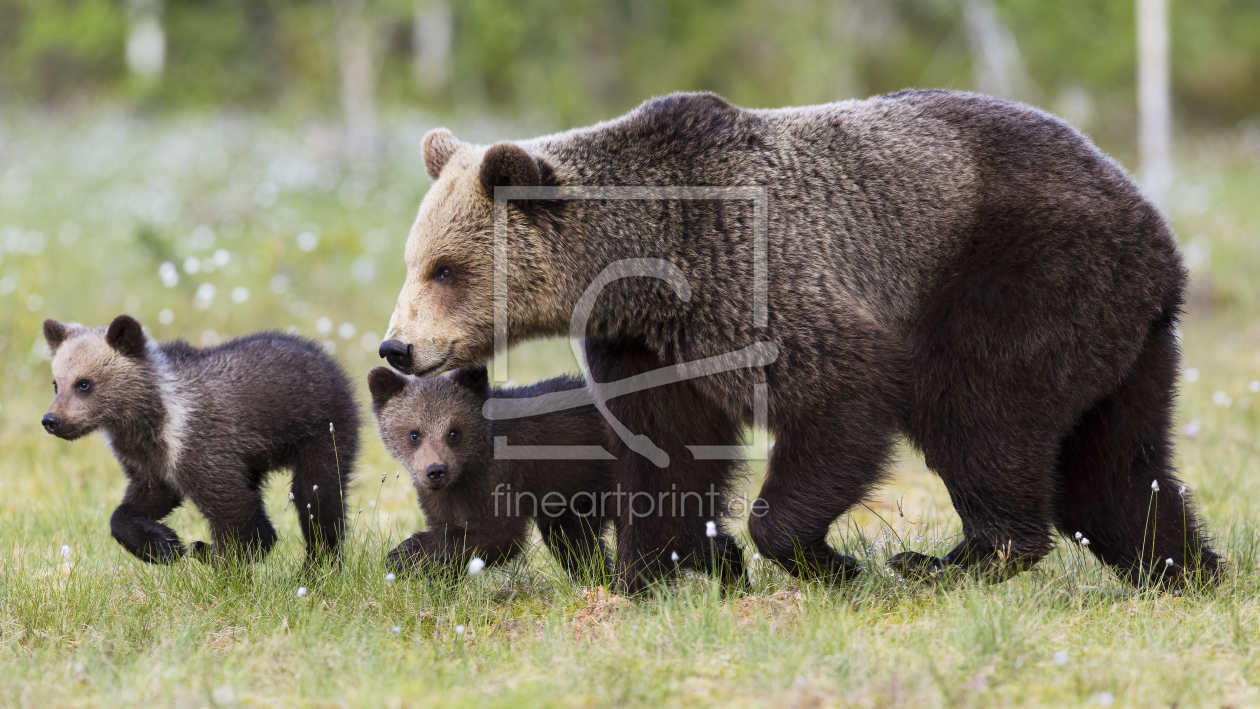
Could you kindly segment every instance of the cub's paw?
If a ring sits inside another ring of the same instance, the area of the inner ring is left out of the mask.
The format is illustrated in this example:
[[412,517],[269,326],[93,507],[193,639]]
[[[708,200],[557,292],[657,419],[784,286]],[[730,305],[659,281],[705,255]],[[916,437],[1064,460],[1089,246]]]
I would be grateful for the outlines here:
[[887,563],[891,569],[903,578],[910,580],[925,580],[939,577],[952,567],[943,559],[912,551],[898,554],[890,558]]
[[175,532],[164,525],[150,520],[138,519],[132,521],[137,542],[136,556],[149,563],[162,564],[170,564],[174,563],[184,556],[187,550]]
[[196,541],[191,544],[189,552],[190,556],[203,563],[212,563],[214,556],[214,546],[203,541]]

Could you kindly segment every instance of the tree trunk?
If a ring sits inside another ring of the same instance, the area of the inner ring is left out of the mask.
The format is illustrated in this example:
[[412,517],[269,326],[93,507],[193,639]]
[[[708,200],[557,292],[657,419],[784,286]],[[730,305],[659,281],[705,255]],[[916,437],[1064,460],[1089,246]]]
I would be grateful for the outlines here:
[[155,79],[161,75],[164,66],[165,54],[165,37],[160,20],[161,10],[160,0],[128,0],[127,4],[129,28],[126,43],[126,58],[128,69],[133,75],[148,79]]
[[1172,155],[1172,119],[1169,58],[1168,13],[1166,0],[1137,0],[1138,64],[1138,87],[1140,179],[1149,197],[1163,207],[1172,185],[1174,173]]
[[341,86],[341,100],[345,126],[345,157],[354,162],[374,162],[376,155],[377,124],[374,99],[375,81],[372,52],[372,30],[365,13],[363,0],[335,0]]
[[413,68],[417,84],[426,92],[436,92],[445,87],[450,78],[450,58],[453,34],[453,14],[447,0],[418,0],[415,8],[413,30]]
[[1013,35],[1000,19],[992,0],[967,0],[964,4],[964,17],[972,58],[975,89],[981,93],[1009,99],[1026,100],[1031,98],[1032,83],[1025,68]]

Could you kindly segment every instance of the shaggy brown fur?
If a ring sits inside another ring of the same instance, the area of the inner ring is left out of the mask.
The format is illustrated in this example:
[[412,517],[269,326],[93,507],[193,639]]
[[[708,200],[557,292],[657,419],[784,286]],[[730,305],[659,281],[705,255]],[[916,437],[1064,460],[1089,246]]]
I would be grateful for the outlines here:
[[100,429],[130,481],[122,502],[111,518],[112,535],[131,553],[150,563],[172,563],[187,551],[174,531],[160,522],[186,498],[192,500],[210,524],[214,547],[196,541],[194,549],[202,559],[233,552],[260,560],[278,539],[265,511],[259,489],[269,471],[293,468],[292,494],[306,542],[308,565],[323,555],[336,556],[344,525],[344,493],[357,455],[359,422],[356,404],[343,372],[315,343],[280,333],[255,334],[201,350],[181,341],[149,342],[137,320],[121,314],[105,329],[45,320],[44,335],[52,352],[55,399],[42,422],[49,433],[71,441]]
[[[943,559],[903,554],[892,563],[907,574],[944,567],[1026,569],[1053,548],[1052,529],[1089,536],[1093,553],[1132,581],[1214,575],[1219,567],[1172,470],[1171,409],[1179,357],[1174,331],[1187,281],[1172,232],[1124,171],[1069,125],[1036,109],[977,95],[937,91],[909,91],[868,100],[780,110],[742,110],[710,94],[678,94],[650,101],[618,120],[537,139],[487,147],[464,144],[440,129],[426,138],[426,167],[439,177],[423,201],[406,250],[408,273],[382,351],[397,368],[426,376],[492,356],[492,197],[495,186],[720,185],[765,187],[769,197],[769,323],[761,329],[752,320],[752,207],[744,201],[604,201],[518,202],[509,207],[507,287],[512,340],[567,334],[574,304],[599,271],[621,258],[665,258],[684,270],[693,294],[685,303],[658,279],[623,279],[604,289],[590,322],[586,352],[596,382],[771,342],[781,354],[772,365],[693,380],[683,391],[650,391],[611,400],[608,406],[632,432],[650,437],[671,455],[667,470],[621,447],[616,479],[629,490],[659,492],[677,484],[696,491],[732,475],[733,466],[692,459],[682,445],[732,438],[752,417],[753,386],[764,377],[769,384],[769,425],[777,438],[761,497],[769,512],[751,518],[749,531],[761,552],[797,574],[842,578],[854,573],[855,561],[826,545],[829,526],[884,478],[895,435],[905,433],[947,485],[966,539]],[[671,571],[659,558],[673,544],[704,545],[700,521],[677,517],[632,527],[618,519],[620,568],[634,589]]]
[[611,563],[601,537],[611,503],[599,499],[613,487],[611,460],[538,460],[498,459],[495,454],[496,437],[513,446],[604,446],[606,441],[603,420],[592,405],[533,417],[498,421],[484,419],[482,409],[488,399],[518,398],[583,388],[583,380],[566,376],[519,388],[489,388],[485,366],[457,370],[452,377],[424,380],[403,376],[381,366],[369,372],[372,406],[386,449],[409,470],[430,531],[416,533],[388,554],[388,564],[401,572],[425,561],[450,567],[466,565],[475,555],[490,565],[504,564],[521,552],[526,544],[529,520],[533,519],[550,551],[569,573],[579,578],[611,572]]

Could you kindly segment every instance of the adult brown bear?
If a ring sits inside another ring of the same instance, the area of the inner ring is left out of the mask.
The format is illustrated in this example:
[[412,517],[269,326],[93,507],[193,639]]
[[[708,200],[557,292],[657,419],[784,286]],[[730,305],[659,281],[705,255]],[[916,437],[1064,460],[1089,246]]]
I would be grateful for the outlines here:
[[[490,359],[494,346],[494,190],[502,186],[752,186],[766,191],[768,291],[764,327],[756,320],[755,206],[751,200],[607,199],[514,201],[506,208],[504,266],[509,341],[568,334],[575,305],[604,268],[627,259],[659,258],[677,267],[690,290],[656,278],[624,278],[608,283],[592,309],[583,348],[595,382],[607,382],[768,342],[778,354],[774,362],[611,398],[606,407],[630,433],[645,435],[668,456],[664,468],[614,437],[618,482],[627,490],[655,495],[726,487],[738,468],[729,461],[697,459],[686,446],[734,443],[741,424],[752,423],[758,382],[768,383],[768,426],[776,436],[759,512],[749,520],[759,550],[797,575],[844,579],[856,572],[856,561],[826,545],[829,526],[882,480],[896,433],[906,434],[944,481],[963,523],[964,540],[943,559],[904,553],[891,561],[903,573],[925,573],[948,567],[1026,569],[1052,549],[1054,527],[1091,538],[1090,551],[1134,583],[1149,577],[1169,583],[1217,573],[1217,563],[1173,474],[1170,416],[1179,359],[1175,330],[1186,278],[1171,230],[1122,169],[1068,124],[1035,109],[982,96],[941,91],[908,91],[863,101],[776,110],[742,110],[711,94],[678,94],[651,100],[620,119],[542,138],[484,146],[463,143],[441,128],[425,136],[423,157],[434,184],[424,199],[406,247],[408,275],[380,352],[399,370],[425,376]],[[623,510],[618,520],[619,569],[632,590],[675,571],[670,554],[701,560],[710,544],[700,515],[661,515],[644,525]],[[715,541],[734,560],[739,551],[723,534]]]

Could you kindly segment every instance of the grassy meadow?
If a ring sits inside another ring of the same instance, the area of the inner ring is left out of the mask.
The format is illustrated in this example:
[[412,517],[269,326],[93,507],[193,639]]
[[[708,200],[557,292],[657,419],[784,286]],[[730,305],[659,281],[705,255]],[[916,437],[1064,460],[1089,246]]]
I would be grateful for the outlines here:
[[[288,125],[242,116],[149,119],[121,113],[68,117],[26,113],[0,120],[0,705],[322,706],[589,705],[701,706],[1260,706],[1260,475],[1260,135],[1184,140],[1175,199],[1169,207],[1196,281],[1182,329],[1186,371],[1177,420],[1181,472],[1230,568],[1219,587],[1180,595],[1128,589],[1069,539],[1033,571],[1004,584],[909,585],[883,571],[883,559],[905,548],[941,553],[954,544],[959,526],[942,485],[908,449],[887,487],[834,529],[834,542],[864,560],[869,573],[839,591],[798,582],[765,562],[754,561],[755,593],[725,600],[707,579],[690,576],[654,598],[628,602],[596,586],[570,583],[542,549],[518,565],[448,585],[384,578],[383,553],[422,524],[410,484],[384,452],[370,425],[350,500],[352,530],[344,570],[312,584],[298,580],[302,539],[278,476],[268,488],[268,505],[282,540],[267,562],[247,570],[219,571],[190,560],[165,568],[139,563],[110,538],[107,519],[123,493],[124,477],[98,435],[72,444],[45,435],[38,422],[52,398],[49,364],[38,326],[46,316],[101,325],[122,311],[142,319],[154,337],[204,343],[262,328],[292,328],[333,348],[361,390],[403,278],[402,247],[426,185],[419,141],[431,123],[421,116],[396,116],[385,125],[383,160],[375,166],[344,166],[338,159],[334,125]],[[524,346],[509,355],[509,375],[522,383],[576,368],[565,341]],[[171,523],[186,541],[208,538],[205,522],[193,508],[181,508]],[[489,124],[462,127],[467,138],[521,137],[525,132]],[[750,467],[749,494],[754,495],[763,469]]]

